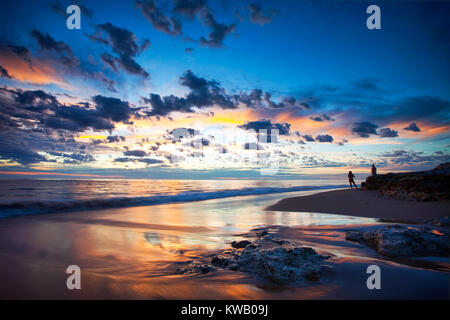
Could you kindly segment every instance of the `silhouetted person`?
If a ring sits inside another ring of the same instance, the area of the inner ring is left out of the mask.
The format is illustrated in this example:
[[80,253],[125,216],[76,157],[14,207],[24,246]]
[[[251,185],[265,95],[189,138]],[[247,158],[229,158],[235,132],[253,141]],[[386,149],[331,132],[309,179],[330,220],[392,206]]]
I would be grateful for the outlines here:
[[354,179],[355,175],[351,172],[353,171],[349,171],[348,176],[349,182],[351,189],[353,188],[352,184],[354,185],[357,190],[357,185],[355,183]]
[[372,176],[376,176],[377,172],[377,169],[374,164],[372,164],[371,171]]

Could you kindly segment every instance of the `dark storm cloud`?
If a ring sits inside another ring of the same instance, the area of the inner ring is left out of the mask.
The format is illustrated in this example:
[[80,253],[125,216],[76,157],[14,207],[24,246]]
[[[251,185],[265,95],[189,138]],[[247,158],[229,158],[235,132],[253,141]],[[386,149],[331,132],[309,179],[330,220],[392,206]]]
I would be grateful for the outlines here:
[[71,54],[72,54],[72,50],[71,49],[67,44],[62,41],[58,41],[54,40],[47,32],[45,35],[38,30],[35,29],[30,32],[31,36],[36,39],[41,49],[51,51],[53,50],[57,52],[65,52]]
[[26,165],[48,160],[45,157],[37,153],[27,146],[23,145],[23,144],[10,141],[5,141],[0,138],[0,158],[4,160],[8,160],[15,161],[21,164]]
[[414,123],[412,123],[406,127],[402,129],[409,131],[418,132],[420,132],[421,131],[419,127],[415,124],[417,123],[412,122]]
[[235,96],[238,101],[242,103],[251,108],[254,108],[259,107],[262,105],[263,95],[263,91],[260,89],[253,89],[249,94],[245,93],[241,93],[241,94]]
[[204,22],[209,28],[210,26],[211,31],[206,38],[202,36],[200,39],[200,44],[213,48],[219,48],[223,47],[223,42],[226,36],[234,32],[237,24],[232,24],[228,25],[217,22],[214,16],[209,12],[207,12],[204,17]]
[[159,94],[152,94],[148,97],[142,97],[143,102],[152,105],[152,110],[146,114],[150,116],[165,116],[174,111],[185,112],[189,113],[194,112],[193,107],[202,108],[216,105],[224,109],[230,109],[237,108],[231,96],[227,95],[224,89],[220,87],[219,81],[209,80],[194,75],[191,70],[187,70],[180,78],[180,84],[190,89],[190,91],[186,96],[181,98],[173,95],[161,97]]
[[126,138],[122,136],[118,136],[116,135],[114,136],[107,136],[106,138],[106,142],[109,143],[114,143],[123,142],[127,139]]
[[174,5],[173,12],[177,13],[189,18],[194,18],[195,14],[201,11],[206,9],[206,0],[175,0],[173,1]]
[[53,51],[58,53],[58,58],[60,63],[69,67],[75,67],[79,65],[80,61],[73,53],[72,49],[63,41],[57,41],[54,39],[47,33],[45,35],[38,30],[34,29],[29,34],[35,39],[42,50],[49,51]]
[[142,12],[144,16],[153,26],[157,30],[173,36],[180,35],[182,34],[182,26],[179,20],[175,18],[171,17],[167,17],[155,4],[154,0],[138,1],[140,0],[136,1],[136,5]]
[[121,100],[117,98],[106,97],[99,95],[93,97],[93,100],[96,105],[96,111],[102,118],[109,119],[115,122],[122,122],[127,123],[129,120],[132,113],[132,109],[130,107],[128,102]]
[[9,75],[8,70],[4,68],[0,65],[0,77],[4,77],[7,78],[12,79],[11,75]]
[[273,17],[276,13],[276,11],[274,10],[270,10],[268,14],[264,15],[262,11],[261,4],[257,3],[252,3],[249,5],[250,15],[250,21],[255,24],[261,25],[262,26],[271,22],[272,22]]
[[180,98],[173,95],[161,97],[159,94],[151,94],[148,98],[146,97],[142,97],[143,102],[151,105],[152,109],[151,111],[147,112],[147,115],[152,116],[166,116],[170,113],[175,111],[184,112],[194,112],[191,108],[187,103],[185,98]]
[[124,152],[124,156],[142,157],[148,156],[147,155],[147,153],[145,151],[141,150],[128,150]]
[[330,143],[334,141],[333,137],[327,134],[323,135],[319,135],[315,137],[316,141],[321,142],[326,142]]
[[310,135],[303,135],[302,137],[308,142],[313,142],[316,140]]
[[352,131],[355,134],[359,135],[359,136],[364,138],[368,138],[370,134],[374,134],[375,135],[377,134],[376,130],[378,126],[374,124],[367,121],[363,121],[365,122],[358,122],[353,124]]
[[266,130],[269,135],[273,129],[277,129],[280,135],[289,135],[290,128],[290,124],[288,123],[273,123],[272,124],[270,120],[259,120],[261,121],[257,121],[247,122],[246,124],[238,126],[238,127],[243,129],[246,130],[252,130],[256,132],[260,130]]
[[378,130],[378,135],[383,138],[384,137],[390,138],[393,137],[398,137],[398,132],[389,128],[382,128]]
[[334,121],[334,119],[333,119],[329,116],[326,114],[324,114],[320,116],[311,116],[310,119],[317,122],[330,121]]
[[[118,58],[106,53],[101,56],[102,60],[114,69],[116,63],[118,63],[122,68],[130,73],[140,75],[147,78],[149,75],[134,59],[139,54],[148,46],[149,42],[146,38],[141,46],[138,43],[135,35],[128,30],[115,26],[108,22],[108,23],[97,25],[97,33],[92,35],[87,35],[92,41],[111,46],[112,51],[118,55]],[[108,37],[103,38],[101,33],[105,33]]]
[[2,93],[3,97],[0,101],[0,115],[5,118],[9,119],[10,127],[34,127],[37,121],[45,126],[44,128],[77,132],[88,129],[99,130],[110,130],[114,129],[114,122],[122,122],[127,124],[131,123],[130,118],[136,110],[130,108],[128,102],[115,98],[106,97],[98,95],[92,98],[95,104],[95,109],[89,108],[89,105],[64,105],[59,103],[56,97],[41,90],[37,90],[33,91],[29,90],[24,91],[19,89],[15,90],[2,89]]
[[180,82],[182,85],[187,87],[191,90],[186,99],[190,105],[195,106],[200,108],[206,106],[214,105],[215,104],[225,109],[230,108],[234,108],[236,107],[234,103],[228,95],[226,95],[225,90],[221,88],[219,82],[212,80],[207,80],[203,78],[195,76],[191,70],[187,70],[180,78]]

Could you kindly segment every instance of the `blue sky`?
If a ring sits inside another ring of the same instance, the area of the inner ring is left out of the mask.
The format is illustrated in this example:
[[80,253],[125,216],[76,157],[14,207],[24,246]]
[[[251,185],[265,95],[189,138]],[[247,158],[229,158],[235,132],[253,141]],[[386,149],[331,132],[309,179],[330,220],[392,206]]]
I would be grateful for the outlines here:
[[[192,163],[167,161],[174,152],[191,153],[181,146],[168,146],[165,135],[175,128],[195,126],[199,131],[217,129],[227,132],[232,129],[249,140],[255,131],[243,129],[248,122],[270,130],[285,124],[289,125],[289,134],[281,135],[280,144],[269,143],[263,148],[283,155],[283,169],[295,175],[302,172],[299,168],[320,173],[331,173],[348,167],[363,168],[373,161],[388,170],[408,170],[428,168],[449,159],[450,28],[447,16],[450,6],[449,2],[393,1],[242,1],[164,0],[146,1],[75,1],[82,9],[82,30],[66,29],[64,9],[71,3],[62,1],[17,1],[4,3],[0,17],[0,64],[2,72],[1,118],[6,129],[0,138],[4,151],[0,158],[4,171],[93,172],[111,169],[126,175],[134,170],[155,171],[167,167],[192,171]],[[257,170],[258,165],[241,164],[242,154],[203,136],[211,144],[203,146],[206,159],[201,165],[206,170],[234,170],[227,160],[217,161],[218,155],[208,149],[227,149],[241,169]],[[366,29],[366,7],[376,3],[381,9],[381,30]],[[35,93],[40,90],[58,100],[47,98],[43,116],[35,109],[42,99]],[[260,96],[250,104],[243,101],[255,89],[260,90]],[[145,157],[122,157],[129,150],[142,150]],[[81,125],[80,115],[96,117],[92,125]],[[21,158],[21,152],[30,147],[37,155]],[[28,105],[22,105],[26,90],[33,96]],[[17,117],[19,108],[26,108],[27,117]],[[163,99],[172,95],[182,99],[176,102]],[[150,10],[156,22],[145,16],[145,9]],[[117,141],[104,141],[111,136],[125,137]],[[157,99],[157,94],[164,101],[156,112]],[[61,144],[56,137],[71,140],[70,144]],[[18,55],[18,47],[27,49],[28,54]],[[175,32],[174,21],[181,25],[181,31]],[[56,124],[61,118],[69,128]],[[10,142],[14,133],[21,141]],[[122,114],[114,113],[123,106]],[[162,22],[167,29],[155,25]],[[37,129],[46,132],[46,139]],[[79,156],[88,153],[94,158]],[[97,95],[108,99],[93,99]]]

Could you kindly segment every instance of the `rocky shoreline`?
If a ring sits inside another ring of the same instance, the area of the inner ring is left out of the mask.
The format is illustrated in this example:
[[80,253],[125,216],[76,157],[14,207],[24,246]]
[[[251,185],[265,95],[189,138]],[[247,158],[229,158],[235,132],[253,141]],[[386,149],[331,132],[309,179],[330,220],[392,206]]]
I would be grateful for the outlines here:
[[398,199],[407,199],[421,201],[450,201],[450,163],[444,163],[431,170],[426,171],[402,173],[392,173],[370,176],[361,184],[362,190],[377,190],[386,196]]

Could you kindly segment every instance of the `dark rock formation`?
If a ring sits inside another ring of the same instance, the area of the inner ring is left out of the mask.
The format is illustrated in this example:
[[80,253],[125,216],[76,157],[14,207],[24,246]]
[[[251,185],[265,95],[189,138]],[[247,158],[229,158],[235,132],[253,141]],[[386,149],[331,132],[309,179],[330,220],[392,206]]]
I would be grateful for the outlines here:
[[312,248],[306,247],[298,247],[292,244],[288,241],[274,238],[266,232],[257,233],[258,238],[253,242],[247,245],[242,249],[236,249],[226,250],[221,252],[212,258],[211,263],[216,267],[242,271],[258,275],[260,277],[276,283],[287,284],[303,280],[314,281],[318,280],[324,267],[322,262],[330,257],[317,254]]
[[237,241],[239,242],[235,241],[231,242],[231,246],[234,248],[240,249],[238,248],[244,248],[250,244],[251,244],[251,242],[246,240],[241,240],[243,241]]
[[288,241],[272,237],[266,230],[255,233],[256,240],[252,241],[243,240],[238,242],[232,241],[232,248],[220,251],[211,258],[211,265],[202,263],[190,262],[185,266],[177,269],[176,273],[181,274],[205,274],[218,268],[244,272],[256,275],[264,279],[281,284],[289,284],[304,280],[311,281],[317,281],[325,267],[323,261],[329,258],[329,256],[320,255],[311,248],[307,247],[299,247],[293,244]]
[[[409,257],[432,256],[450,256],[450,243],[449,230],[446,228],[439,228],[439,231],[431,225],[423,225],[394,225],[380,228],[370,231],[363,232],[355,231],[350,231],[346,233],[346,240],[360,243],[372,248],[382,255],[393,257]],[[449,218],[443,218],[444,224]]]
[[373,176],[369,176],[361,185],[363,190],[377,190],[387,196],[400,199],[411,199],[421,201],[450,201],[450,163],[446,163],[440,165],[433,170],[416,172],[402,173],[391,173]]

